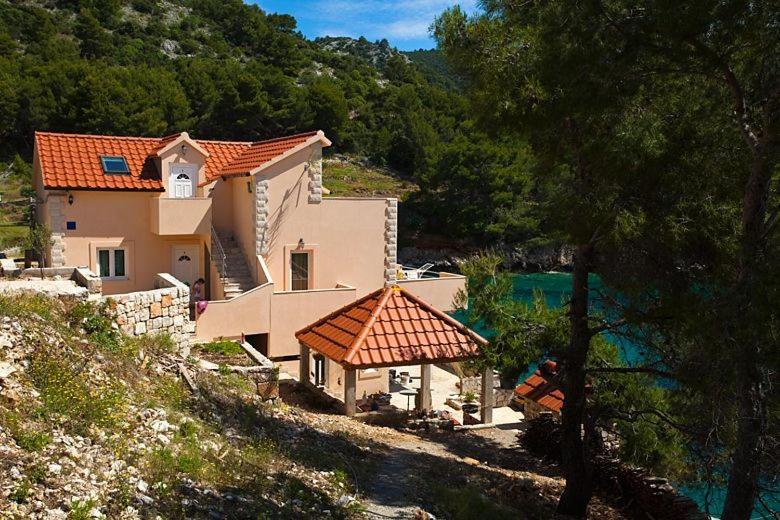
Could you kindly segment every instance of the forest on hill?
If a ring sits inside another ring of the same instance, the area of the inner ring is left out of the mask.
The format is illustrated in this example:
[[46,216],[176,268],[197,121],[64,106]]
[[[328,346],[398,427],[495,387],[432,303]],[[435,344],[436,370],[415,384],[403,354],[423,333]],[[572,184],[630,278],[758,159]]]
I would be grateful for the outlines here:
[[[411,59],[379,42],[353,40],[354,53],[328,47],[327,42],[310,42],[297,31],[294,17],[267,13],[239,0],[0,0],[0,162],[10,163],[16,155],[30,161],[35,130],[126,135],[158,136],[186,130],[197,138],[259,140],[316,128],[324,130],[335,146],[329,151],[365,157],[377,167],[388,167],[421,187],[404,202],[403,223],[408,233],[431,232],[479,245],[506,240],[521,242],[538,235],[538,224],[527,215],[529,190],[527,149],[513,140],[495,140],[474,128],[467,102],[444,67],[442,56],[412,53]],[[371,55],[379,53],[384,58],[372,64]]]

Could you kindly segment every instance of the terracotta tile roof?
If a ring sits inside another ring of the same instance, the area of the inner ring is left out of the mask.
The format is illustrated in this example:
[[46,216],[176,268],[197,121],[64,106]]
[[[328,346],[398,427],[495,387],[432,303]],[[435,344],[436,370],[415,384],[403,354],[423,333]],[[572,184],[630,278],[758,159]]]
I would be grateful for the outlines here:
[[210,153],[205,165],[205,175],[208,183],[220,177],[222,171],[231,161],[242,153],[253,144],[249,142],[205,141],[198,140],[197,143]]
[[276,157],[305,142],[319,133],[314,131],[280,138],[256,142],[247,148],[239,155],[234,157],[230,162],[220,170],[219,175],[228,176],[246,174]]
[[488,342],[459,322],[397,286],[378,290],[336,311],[296,333],[296,338],[306,346],[345,366],[353,368],[366,368],[401,365],[424,362],[446,362],[462,360],[481,356],[481,346]]
[[531,400],[552,411],[558,412],[562,409],[564,396],[558,386],[554,381],[557,371],[557,364],[553,361],[548,360],[528,378],[520,385],[516,387],[515,394],[526,399]]
[[[155,138],[97,136],[70,134],[45,133],[37,132],[35,138],[45,187],[57,189],[90,189],[164,191],[163,185],[150,154],[161,140]],[[125,157],[130,171],[130,175],[112,174],[104,174],[100,159],[101,155],[116,155]]]
[[[110,190],[164,191],[164,187],[154,161],[155,154],[182,134],[175,134],[161,138],[127,137],[36,132],[35,139],[42,170],[44,187],[51,189],[87,189]],[[228,176],[246,173],[308,140],[319,132],[308,133],[253,143],[224,141],[194,140],[209,153],[205,163],[205,175],[208,183],[222,176]],[[104,174],[100,160],[101,155],[115,155],[125,157],[130,171],[130,175]]]

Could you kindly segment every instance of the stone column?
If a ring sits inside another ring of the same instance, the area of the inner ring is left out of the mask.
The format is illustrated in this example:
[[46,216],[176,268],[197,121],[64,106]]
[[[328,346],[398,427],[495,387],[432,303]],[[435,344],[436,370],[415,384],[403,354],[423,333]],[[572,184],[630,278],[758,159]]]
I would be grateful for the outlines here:
[[357,410],[356,401],[356,370],[352,369],[345,369],[344,379],[345,378],[344,400],[345,406],[345,412],[347,416],[354,416]]
[[64,193],[49,193],[48,198],[49,213],[50,219],[49,226],[51,233],[51,243],[50,250],[47,252],[49,267],[59,267],[64,266],[66,262],[65,255],[65,244],[64,239],[66,226],[64,212],[65,211],[66,197]]
[[426,411],[430,411],[432,406],[431,399],[431,364],[421,364],[421,375],[420,398],[420,409]]
[[255,184],[254,192],[255,204],[255,255],[266,255],[268,252],[268,236],[267,236],[269,224],[268,220],[269,216],[268,180],[263,178],[259,175],[256,175],[254,180]]
[[487,367],[484,371],[482,375],[481,404],[481,420],[483,424],[490,424],[493,420],[493,416],[494,394],[493,371],[492,367]]
[[307,386],[310,382],[310,349],[302,343],[299,343],[300,345],[299,378],[299,382]]
[[398,226],[397,222],[398,214],[398,200],[394,198],[388,198],[386,202],[385,221],[385,280],[386,284],[394,284],[397,279],[397,242]]
[[307,165],[309,180],[309,187],[308,202],[311,203],[318,204],[322,202],[322,197],[323,193],[322,188],[322,151],[321,146],[315,146],[311,156]]

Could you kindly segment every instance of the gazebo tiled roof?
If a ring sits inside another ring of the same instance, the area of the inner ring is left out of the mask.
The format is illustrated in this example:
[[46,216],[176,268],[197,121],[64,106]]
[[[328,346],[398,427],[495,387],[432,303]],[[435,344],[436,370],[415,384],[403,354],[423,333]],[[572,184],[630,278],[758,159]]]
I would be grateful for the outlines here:
[[330,314],[296,333],[296,338],[305,346],[348,368],[373,368],[430,362],[455,362],[482,356],[481,348],[487,341],[458,321],[397,286],[393,286],[378,290]]

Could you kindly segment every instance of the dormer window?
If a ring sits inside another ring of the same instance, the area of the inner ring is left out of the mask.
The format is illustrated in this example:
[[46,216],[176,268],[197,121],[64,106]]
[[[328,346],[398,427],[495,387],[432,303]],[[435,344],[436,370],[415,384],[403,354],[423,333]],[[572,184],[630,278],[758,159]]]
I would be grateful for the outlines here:
[[101,156],[100,158],[103,170],[105,174],[125,175],[130,173],[129,168],[125,159],[123,156]]

